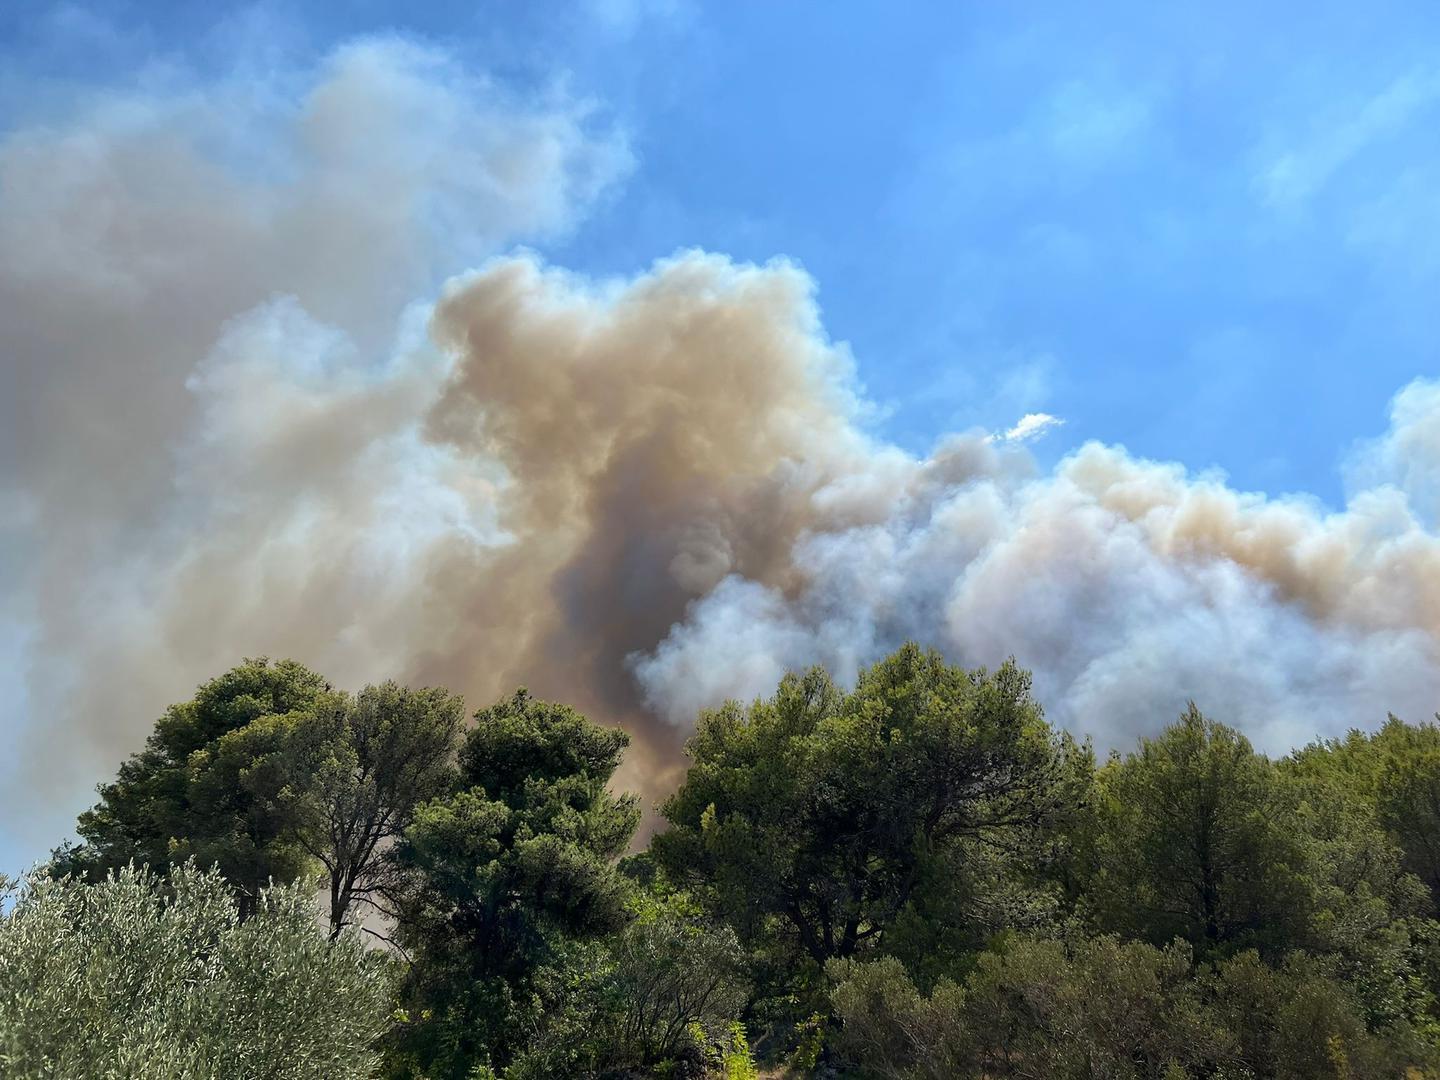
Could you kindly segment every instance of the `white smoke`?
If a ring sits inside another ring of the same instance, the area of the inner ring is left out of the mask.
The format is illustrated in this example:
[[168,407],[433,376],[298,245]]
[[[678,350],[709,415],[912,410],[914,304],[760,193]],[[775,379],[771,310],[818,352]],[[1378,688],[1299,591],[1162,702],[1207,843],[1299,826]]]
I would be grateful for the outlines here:
[[[1387,711],[1425,717],[1440,700],[1440,546],[1394,489],[1362,492],[1343,513],[1328,515],[1311,505],[1245,496],[1170,466],[1135,460],[1116,448],[1090,444],[1069,455],[1049,477],[983,474],[962,484],[896,496],[894,512],[880,525],[811,532],[795,546],[801,583],[788,597],[733,578],[691,608],[684,623],[634,665],[653,707],[683,725],[704,700],[723,694],[748,697],[766,690],[774,669],[822,662],[846,675],[906,637],[934,643],[959,662],[992,665],[1013,654],[1035,669],[1039,693],[1054,719],[1113,746],[1154,730],[1193,697],[1216,717],[1238,724],[1271,751],[1378,722]],[[706,666],[705,656],[738,657],[744,662],[728,665]]]
[[1402,390],[1391,402],[1390,429],[1384,437],[1362,444],[1354,453],[1346,471],[1352,493],[1382,486],[1389,486],[1406,494],[1411,507],[1433,527],[1440,523],[1440,445],[1440,381],[1417,380]]

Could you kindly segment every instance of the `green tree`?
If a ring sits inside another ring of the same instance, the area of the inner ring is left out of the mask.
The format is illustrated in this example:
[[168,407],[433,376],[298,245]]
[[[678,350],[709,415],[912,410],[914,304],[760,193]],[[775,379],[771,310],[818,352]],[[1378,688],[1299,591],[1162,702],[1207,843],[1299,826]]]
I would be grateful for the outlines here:
[[1434,911],[1440,912],[1440,726],[1430,723],[1411,725],[1391,716],[1386,724],[1371,740],[1380,757],[1377,807],[1381,824],[1390,831],[1400,845],[1406,868],[1418,876],[1431,892]]
[[332,940],[320,931],[311,888],[303,884],[261,890],[250,919],[240,922],[228,884],[216,873],[185,865],[161,875],[128,867],[92,885],[73,878],[31,877],[0,905],[0,980],[0,1074],[18,1080],[82,1077],[98,1080],[247,1080],[260,1077],[292,1080],[371,1076],[378,1064],[374,1044],[385,1029],[391,990],[391,962],[347,934]]
[[655,838],[652,849],[672,880],[694,891],[754,945],[773,938],[795,944],[818,970],[827,960],[882,946],[897,923],[940,913],[961,925],[976,912],[944,904],[944,897],[965,896],[964,881],[1000,856],[1039,855],[1046,829],[1070,810],[1079,793],[1085,755],[1050,729],[1030,693],[1030,677],[1010,662],[993,673],[953,668],[935,653],[908,645],[861,674],[854,692],[841,693],[822,669],[784,678],[773,697],[744,708],[733,702],[702,716],[687,749],[693,762],[680,788],[662,809],[672,828]]
[[1294,755],[1294,771],[1306,777],[1328,779],[1351,795],[1365,800],[1372,808],[1380,825],[1387,830],[1401,849],[1404,868],[1417,876],[1430,890],[1432,911],[1440,912],[1440,726],[1434,723],[1408,724],[1392,715],[1378,732],[1369,733],[1353,730],[1344,738],[1312,744]]
[[641,894],[634,903],[635,919],[618,938],[613,951],[615,963],[608,987],[618,1005],[608,1042],[622,1052],[617,1063],[646,1070],[681,1056],[697,1033],[707,1044],[720,1044],[738,1019],[746,1001],[745,956],[731,927],[711,925],[684,895],[660,898]]
[[546,1012],[555,1010],[573,982],[583,982],[599,960],[595,945],[627,924],[628,885],[614,867],[639,822],[635,798],[613,796],[606,788],[629,740],[622,731],[598,727],[570,708],[537,700],[522,691],[477,715],[459,755],[458,791],[422,806],[396,848],[398,939],[414,962],[405,998],[411,1019],[395,1036],[392,1058],[395,1074],[462,1078],[481,1065],[505,1066],[540,1034]]
[[258,659],[243,664],[201,686],[192,700],[170,707],[157,722],[143,749],[121,765],[116,781],[99,788],[100,803],[80,816],[77,828],[82,844],[56,852],[55,869],[97,880],[132,861],[161,869],[193,857],[202,866],[216,865],[235,891],[242,913],[248,912],[269,880],[291,881],[304,870],[306,859],[283,812],[262,793],[273,785],[289,727],[282,718],[311,708],[330,688],[320,676],[295,662]]
[[413,821],[419,805],[454,790],[455,759],[463,716],[463,700],[443,688],[411,689],[390,682],[365,688],[357,695],[325,694],[310,708],[290,718],[281,760],[265,793],[297,845],[323,866],[328,882],[330,927],[334,936],[352,921],[357,904],[386,914],[386,851]]
[[1190,943],[1203,958],[1253,945],[1274,950],[1306,943],[1315,904],[1312,854],[1296,813],[1293,795],[1271,762],[1255,752],[1240,733],[1207,719],[1192,704],[1180,720],[1155,738],[1142,740],[1138,752],[1110,762],[1098,775],[1093,869],[1087,895],[1105,927],[1163,946],[1178,937]]
[[352,695],[331,689],[321,677],[290,660],[272,664],[263,659],[249,661],[201,687],[193,701],[172,707],[157,724],[143,751],[122,765],[116,782],[100,788],[101,802],[79,818],[83,845],[56,853],[55,869],[96,879],[131,860],[161,868],[193,858],[202,866],[216,865],[234,889],[243,915],[269,880],[292,881],[318,863],[326,874],[332,935],[353,920],[356,904],[383,907],[385,851],[410,823],[419,804],[454,789],[454,762],[463,715],[462,700],[442,688],[414,690],[389,682]]

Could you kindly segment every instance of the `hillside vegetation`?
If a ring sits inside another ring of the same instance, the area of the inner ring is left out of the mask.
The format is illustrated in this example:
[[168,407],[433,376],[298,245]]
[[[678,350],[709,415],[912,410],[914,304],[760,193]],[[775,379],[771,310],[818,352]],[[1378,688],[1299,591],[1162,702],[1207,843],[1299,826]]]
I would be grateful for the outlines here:
[[1105,760],[1046,721],[1019,666],[969,672],[908,644],[841,689],[823,669],[787,676],[768,699],[703,712],[688,746],[689,768],[647,850],[630,854],[642,807],[612,784],[629,738],[521,690],[467,718],[455,694],[388,683],[345,694],[296,662],[247,661],[169,709],[46,867],[14,885],[0,921],[0,1075],[17,1078],[334,1078],[794,1077],[1148,1079],[1440,1077],[1440,727],[1396,720],[1272,760],[1193,705],[1158,736]]

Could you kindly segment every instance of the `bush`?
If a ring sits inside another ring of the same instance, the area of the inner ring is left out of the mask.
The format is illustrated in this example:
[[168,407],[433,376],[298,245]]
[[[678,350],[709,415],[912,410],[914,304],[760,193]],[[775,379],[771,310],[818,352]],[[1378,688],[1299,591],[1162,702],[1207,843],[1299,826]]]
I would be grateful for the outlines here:
[[239,921],[229,886],[217,871],[202,872],[187,864],[160,875],[131,866],[92,886],[73,879],[33,875],[6,895],[10,913],[0,918],[0,1074],[12,1079],[68,1077],[163,1080],[264,1077],[325,1080],[374,1074],[378,1059],[371,1047],[386,1027],[390,985],[388,960],[347,933],[332,941],[321,930],[311,888],[299,885],[263,890],[250,919]]
[[534,1040],[506,1071],[507,1078],[644,1075],[680,1078],[705,1076],[718,1047],[727,1046],[733,1024],[745,1003],[744,956],[732,929],[711,925],[681,896],[661,898],[642,893],[632,901],[633,920],[608,946],[573,964],[570,984],[550,996],[557,1004],[549,1010]]
[[721,1075],[724,1080],[758,1080],[759,1074],[752,1057],[744,1026],[737,1021],[731,1025],[728,1044],[723,1048],[721,1058]]
[[863,964],[831,965],[834,1007],[843,1022],[836,1048],[866,1076],[919,1080],[966,1077],[1036,1077],[1081,1080],[1102,1076],[1119,1080],[1173,1080],[1178,1077],[1331,1078],[1432,1075],[1434,1051],[1403,1023],[1367,1029],[1362,1005],[1316,959],[1297,954],[1273,968],[1251,950],[1212,968],[1192,966],[1189,949],[1178,942],[1167,949],[1101,936],[1077,942],[1016,938],[1002,951],[985,955],[963,985],[942,979],[928,997],[919,992],[897,960],[886,958]]

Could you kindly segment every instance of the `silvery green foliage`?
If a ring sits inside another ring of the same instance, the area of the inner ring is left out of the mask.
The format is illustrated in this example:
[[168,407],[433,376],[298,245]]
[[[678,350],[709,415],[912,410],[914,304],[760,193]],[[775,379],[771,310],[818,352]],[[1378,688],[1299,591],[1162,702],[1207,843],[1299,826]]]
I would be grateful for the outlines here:
[[330,942],[319,923],[312,892],[302,884],[266,889],[250,919],[238,921],[230,889],[218,873],[186,865],[161,875],[128,867],[97,885],[36,873],[8,893],[0,921],[0,1074],[12,1080],[195,1080],[215,1078],[347,1078],[373,1075],[379,1059],[371,1048],[385,1027],[390,988],[387,960],[350,933]]

